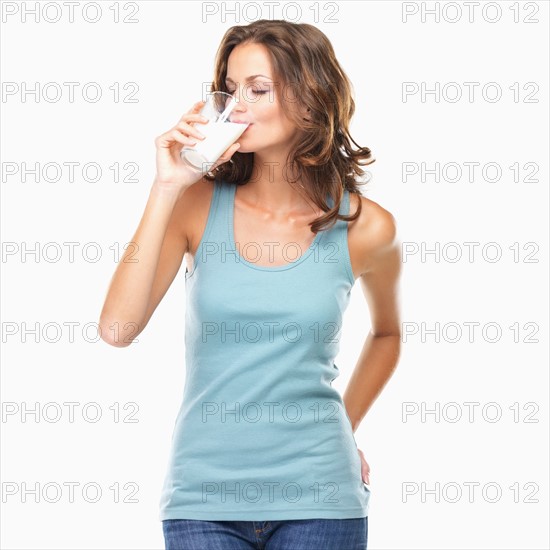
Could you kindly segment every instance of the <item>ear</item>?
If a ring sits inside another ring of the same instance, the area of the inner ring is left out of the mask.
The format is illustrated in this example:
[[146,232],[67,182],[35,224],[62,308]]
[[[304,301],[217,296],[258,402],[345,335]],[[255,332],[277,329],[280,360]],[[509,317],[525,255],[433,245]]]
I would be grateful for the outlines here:
[[311,121],[310,114],[310,110],[308,107],[305,111],[302,107],[301,112],[302,120]]

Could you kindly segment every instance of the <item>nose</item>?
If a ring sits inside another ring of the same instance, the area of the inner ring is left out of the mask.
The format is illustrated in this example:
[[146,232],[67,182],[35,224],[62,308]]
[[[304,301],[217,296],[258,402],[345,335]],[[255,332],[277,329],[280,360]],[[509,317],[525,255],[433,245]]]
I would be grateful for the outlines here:
[[246,108],[243,101],[238,101],[233,111],[236,113],[241,113],[246,112]]
[[237,112],[241,113],[246,111],[246,101],[243,100],[243,96],[239,93],[236,90],[234,93],[230,94],[236,101],[235,108],[234,106],[233,112]]
[[226,104],[226,109],[231,101],[232,100],[236,101],[233,106],[231,110],[230,114],[227,120],[233,122],[240,119],[243,112],[246,112],[246,107],[240,97],[237,93],[236,91],[232,93],[227,92],[231,98],[230,100],[228,97]]

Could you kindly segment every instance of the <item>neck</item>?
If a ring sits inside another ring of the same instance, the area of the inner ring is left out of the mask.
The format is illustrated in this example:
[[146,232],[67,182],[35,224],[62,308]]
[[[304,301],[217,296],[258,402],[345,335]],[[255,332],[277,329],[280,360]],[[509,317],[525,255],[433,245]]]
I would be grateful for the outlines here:
[[267,155],[258,152],[254,154],[254,167],[251,179],[247,182],[245,194],[248,202],[261,207],[274,213],[303,212],[310,212],[314,208],[306,197],[301,179],[291,183],[286,178],[292,176],[286,153],[277,155],[271,154]]

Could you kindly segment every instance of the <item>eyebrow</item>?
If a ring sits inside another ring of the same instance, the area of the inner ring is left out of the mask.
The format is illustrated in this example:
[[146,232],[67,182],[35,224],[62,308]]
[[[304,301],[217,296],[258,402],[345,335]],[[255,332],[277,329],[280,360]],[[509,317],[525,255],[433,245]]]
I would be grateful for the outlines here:
[[[256,75],[247,76],[245,80],[249,82],[250,81],[252,81],[258,77],[264,77],[270,79],[272,79],[271,78],[265,75],[260,74],[256,74]],[[226,77],[226,81],[234,82],[230,77]]]

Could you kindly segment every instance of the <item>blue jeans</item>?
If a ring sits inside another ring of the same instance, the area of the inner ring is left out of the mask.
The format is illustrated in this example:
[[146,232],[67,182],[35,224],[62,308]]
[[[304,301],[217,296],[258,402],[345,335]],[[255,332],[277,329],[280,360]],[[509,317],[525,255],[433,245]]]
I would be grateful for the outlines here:
[[162,520],[166,550],[367,550],[368,516],[360,518],[340,519],[312,519],[273,521],[216,521],[181,519]]

